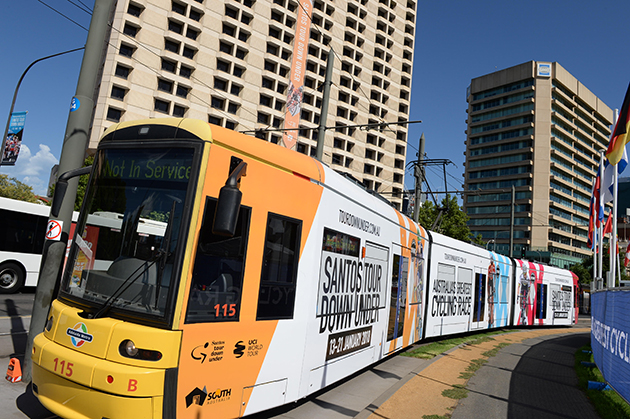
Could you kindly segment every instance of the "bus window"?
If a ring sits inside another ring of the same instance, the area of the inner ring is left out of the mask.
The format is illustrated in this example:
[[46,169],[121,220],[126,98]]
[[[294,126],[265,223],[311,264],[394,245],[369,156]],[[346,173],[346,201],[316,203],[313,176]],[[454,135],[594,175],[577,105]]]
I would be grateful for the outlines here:
[[251,210],[250,208],[241,206],[234,236],[230,237],[213,234],[212,227],[217,201],[213,198],[207,197],[200,235],[196,253],[186,316],[186,323],[235,321],[239,321],[243,275]]
[[288,319],[293,318],[297,273],[302,221],[270,213],[268,217],[260,287],[257,314],[257,320]]

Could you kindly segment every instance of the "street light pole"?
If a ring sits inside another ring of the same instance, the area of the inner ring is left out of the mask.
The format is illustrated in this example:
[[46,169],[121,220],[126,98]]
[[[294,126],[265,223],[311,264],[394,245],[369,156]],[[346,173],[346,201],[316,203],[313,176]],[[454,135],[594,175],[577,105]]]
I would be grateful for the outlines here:
[[20,78],[16,86],[8,116],[7,122],[2,140],[2,144],[0,150],[0,160],[4,155],[5,145],[8,132],[10,126],[11,116],[13,112],[19,88],[27,72],[37,63],[41,61],[62,55],[69,53],[78,51],[84,49],[85,47],[78,48],[62,52],[44,57],[38,59],[34,61],[25,69]]

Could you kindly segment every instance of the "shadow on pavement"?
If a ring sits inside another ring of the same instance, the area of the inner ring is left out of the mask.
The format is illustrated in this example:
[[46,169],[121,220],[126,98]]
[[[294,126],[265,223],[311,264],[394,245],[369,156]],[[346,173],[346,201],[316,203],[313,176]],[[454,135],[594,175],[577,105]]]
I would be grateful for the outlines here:
[[508,418],[512,419],[551,418],[599,418],[585,394],[577,387],[578,379],[574,368],[575,360],[574,355],[578,347],[590,344],[590,333],[578,333],[543,341],[534,345],[523,354],[511,375],[508,405]]
[[6,299],[5,302],[7,313],[10,318],[11,324],[11,336],[13,347],[13,353],[10,355],[19,359],[22,364],[23,362],[23,357],[26,349],[27,339],[27,332],[24,327],[23,321],[18,312],[15,302],[11,299]]
[[25,392],[17,398],[16,403],[19,410],[31,419],[41,419],[58,418],[58,417],[46,409],[39,401],[32,391],[32,385],[28,384]]

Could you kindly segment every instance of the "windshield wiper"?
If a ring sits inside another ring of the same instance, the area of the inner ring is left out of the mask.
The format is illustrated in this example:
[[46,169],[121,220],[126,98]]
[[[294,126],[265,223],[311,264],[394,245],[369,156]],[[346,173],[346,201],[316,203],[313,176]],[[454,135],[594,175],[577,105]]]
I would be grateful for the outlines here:
[[158,254],[151,262],[147,264],[145,260],[145,264],[139,266],[135,271],[131,273],[115,291],[92,317],[94,320],[106,314],[109,309],[113,306],[114,301],[118,298],[139,278],[146,272],[159,260],[160,254]]
[[[164,269],[167,260],[170,255],[169,249],[171,240],[173,222],[176,202],[174,200],[171,211],[163,239],[161,245],[156,254],[150,262],[146,261],[132,272],[114,292],[101,307],[92,317],[94,319],[104,316],[113,305],[116,299],[117,299],[146,272],[154,265],[159,262],[158,267],[158,271],[156,277],[156,290],[155,309],[157,309],[159,294]],[[139,222],[139,216],[135,219]]]

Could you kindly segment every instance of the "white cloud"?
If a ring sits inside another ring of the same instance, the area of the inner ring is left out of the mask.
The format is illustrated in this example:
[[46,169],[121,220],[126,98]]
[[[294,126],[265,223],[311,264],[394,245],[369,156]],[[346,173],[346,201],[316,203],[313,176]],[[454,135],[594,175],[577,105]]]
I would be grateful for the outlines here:
[[50,152],[50,147],[44,144],[39,144],[39,149],[36,154],[32,153],[28,146],[22,143],[19,155],[17,160],[15,166],[0,166],[0,173],[13,177],[26,184],[32,187],[35,194],[46,196],[51,168],[58,163],[58,159]]

